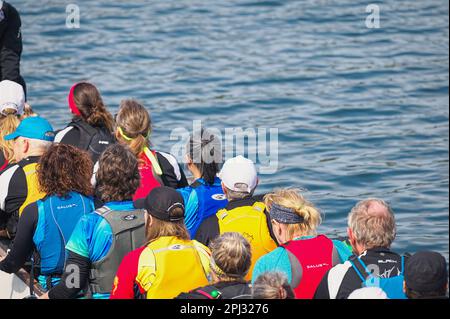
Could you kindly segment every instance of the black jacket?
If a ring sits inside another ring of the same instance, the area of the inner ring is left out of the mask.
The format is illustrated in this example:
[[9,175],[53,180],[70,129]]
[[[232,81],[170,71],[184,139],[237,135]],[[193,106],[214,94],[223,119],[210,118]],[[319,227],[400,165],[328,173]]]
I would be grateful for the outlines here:
[[21,19],[18,11],[13,6],[6,2],[0,0],[0,81],[9,80],[16,82],[22,85],[26,94],[26,84],[20,74],[20,61],[22,50]]
[[[252,299],[250,283],[244,282],[232,281],[234,282],[219,282],[214,285],[210,285],[192,290],[188,293],[183,293],[174,299]],[[214,294],[215,290],[218,292]]]

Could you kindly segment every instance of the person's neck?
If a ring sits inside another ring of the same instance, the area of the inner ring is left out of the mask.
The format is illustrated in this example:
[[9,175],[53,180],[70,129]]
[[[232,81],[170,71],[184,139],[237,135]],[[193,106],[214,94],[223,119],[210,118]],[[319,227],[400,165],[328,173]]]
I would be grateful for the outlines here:
[[193,176],[195,180],[202,178],[202,175],[200,171],[194,164],[193,166],[189,168],[189,169]]

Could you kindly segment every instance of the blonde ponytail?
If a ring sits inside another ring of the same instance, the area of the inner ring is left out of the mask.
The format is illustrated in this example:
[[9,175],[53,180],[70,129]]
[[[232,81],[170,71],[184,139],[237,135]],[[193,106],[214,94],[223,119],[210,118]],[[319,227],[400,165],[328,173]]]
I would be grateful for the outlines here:
[[303,222],[296,224],[287,224],[287,232],[290,239],[293,239],[294,234],[302,233],[305,236],[310,235],[308,236],[317,235],[317,229],[321,222],[321,216],[319,210],[310,202],[305,199],[301,193],[301,189],[286,188],[288,189],[276,189],[271,193],[265,195],[264,200],[267,208],[270,210],[273,203],[294,210],[296,214],[303,218]]
[[151,119],[149,113],[144,107],[144,106],[133,100],[123,100],[121,103],[116,119],[117,128],[116,133],[116,138],[123,144],[128,145],[134,155],[138,158],[143,151],[145,147],[149,147],[150,143],[148,137],[151,131]]

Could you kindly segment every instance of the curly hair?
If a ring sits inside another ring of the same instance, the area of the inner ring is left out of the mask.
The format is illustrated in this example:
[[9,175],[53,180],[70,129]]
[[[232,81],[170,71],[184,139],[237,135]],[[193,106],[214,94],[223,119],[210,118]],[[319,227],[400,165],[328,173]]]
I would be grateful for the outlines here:
[[97,183],[97,193],[99,193],[102,201],[105,202],[131,200],[136,191],[140,185],[140,176],[137,159],[128,147],[116,144],[109,147],[104,151],[99,160],[99,168],[96,175]]
[[88,153],[70,145],[64,144],[54,144],[49,149],[41,158],[37,167],[37,171],[40,190],[50,196],[55,195],[61,197],[67,196],[69,192],[76,192],[86,196],[93,195],[93,189],[90,181],[93,169],[93,163]]

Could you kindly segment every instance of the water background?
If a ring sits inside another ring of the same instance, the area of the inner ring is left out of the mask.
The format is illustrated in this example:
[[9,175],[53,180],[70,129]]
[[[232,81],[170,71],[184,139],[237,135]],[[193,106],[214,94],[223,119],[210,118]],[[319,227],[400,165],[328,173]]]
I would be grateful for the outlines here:
[[[398,224],[398,235],[393,248],[400,252],[432,249],[449,256],[449,36],[448,29],[449,2],[445,0],[416,1],[410,0],[373,1],[347,0],[266,1],[248,0],[209,1],[205,0],[173,1],[115,1],[9,0],[21,11],[24,46],[22,73],[28,83],[29,101],[37,112],[49,119],[56,128],[62,128],[70,119],[66,99],[69,88],[76,81],[89,79],[99,87],[106,103],[114,113],[122,99],[133,97],[143,102],[151,112],[154,123],[153,143],[157,149],[169,151],[175,142],[170,140],[171,130],[178,127],[192,131],[192,120],[202,120],[207,127],[279,128],[279,166],[276,174],[261,176],[260,192],[267,192],[277,186],[294,186],[308,189],[306,196],[320,208],[325,217],[320,232],[345,235],[347,213],[358,200],[374,196],[387,200],[395,211]],[[66,29],[66,6],[71,3],[78,4],[81,14],[80,29]],[[366,6],[371,3],[380,5],[380,29],[366,29]]]

